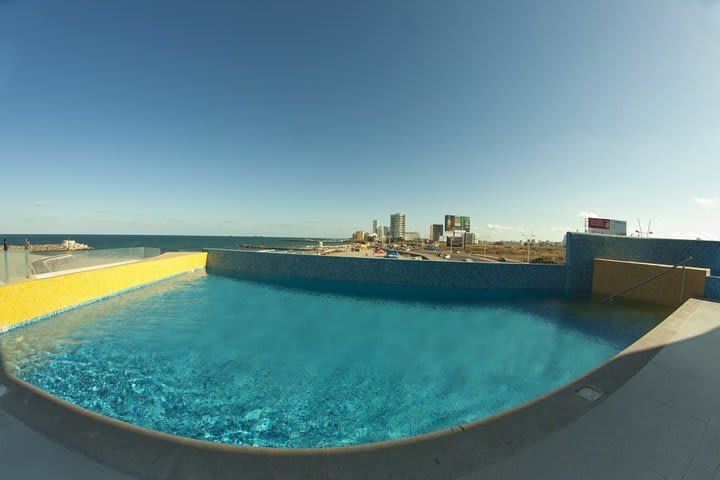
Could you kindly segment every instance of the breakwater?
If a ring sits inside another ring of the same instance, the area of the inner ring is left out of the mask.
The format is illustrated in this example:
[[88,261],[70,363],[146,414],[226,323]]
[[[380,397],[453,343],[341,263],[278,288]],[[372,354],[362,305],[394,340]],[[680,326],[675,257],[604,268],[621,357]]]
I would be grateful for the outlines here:
[[[29,250],[34,253],[39,252],[56,252],[67,251],[86,250],[90,250],[93,248],[85,244],[74,242],[69,243],[55,244],[47,244],[29,245]],[[25,251],[25,246],[23,245],[8,245],[8,251]]]

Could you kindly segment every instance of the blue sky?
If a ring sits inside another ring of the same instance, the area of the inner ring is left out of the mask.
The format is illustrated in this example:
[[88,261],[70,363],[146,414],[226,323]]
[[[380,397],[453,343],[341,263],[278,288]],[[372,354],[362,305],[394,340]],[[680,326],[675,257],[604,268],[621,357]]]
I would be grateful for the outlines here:
[[476,233],[500,240],[518,238],[524,229],[542,239],[561,240],[564,231],[582,229],[584,214],[626,220],[634,230],[638,217],[659,236],[720,239],[720,2],[707,0],[590,1],[316,1],[158,2],[36,1],[0,1],[0,165],[1,169],[0,230],[9,233],[116,233],[244,235],[345,236],[358,229],[370,229],[372,218],[388,225],[390,213],[405,211],[409,228],[427,235],[429,223],[441,223],[444,214],[471,215]]

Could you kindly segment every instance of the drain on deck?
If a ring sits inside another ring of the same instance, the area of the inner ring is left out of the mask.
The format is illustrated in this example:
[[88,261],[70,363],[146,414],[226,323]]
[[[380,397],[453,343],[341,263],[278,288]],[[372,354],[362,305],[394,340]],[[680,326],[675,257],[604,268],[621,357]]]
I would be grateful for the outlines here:
[[585,386],[576,392],[576,394],[585,399],[589,401],[594,401],[601,397],[602,393],[589,386]]

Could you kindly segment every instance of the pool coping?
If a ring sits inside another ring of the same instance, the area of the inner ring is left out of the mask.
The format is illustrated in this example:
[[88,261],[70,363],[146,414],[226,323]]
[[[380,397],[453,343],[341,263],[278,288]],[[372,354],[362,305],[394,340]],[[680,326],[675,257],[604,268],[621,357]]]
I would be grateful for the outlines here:
[[[550,434],[567,426],[604,402],[647,364],[682,327],[697,309],[701,301],[689,300],[644,336],[603,364],[581,377],[534,400],[496,415],[435,432],[407,438],[353,446],[306,449],[293,449],[228,445],[181,437],[151,430],[98,414],[72,404],[39,389],[15,376],[0,365],[0,382],[9,389],[0,399],[0,407],[26,425],[69,448],[138,478],[192,478],[212,474],[213,478],[235,478],[240,470],[250,478],[447,478],[462,475],[502,461],[529,448]],[[575,393],[586,385],[603,394],[598,400],[590,402]]]

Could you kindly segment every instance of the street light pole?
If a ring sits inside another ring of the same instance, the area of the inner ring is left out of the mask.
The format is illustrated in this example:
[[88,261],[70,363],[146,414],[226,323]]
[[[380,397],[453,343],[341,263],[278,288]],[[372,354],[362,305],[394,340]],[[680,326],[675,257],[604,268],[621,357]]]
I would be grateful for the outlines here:
[[488,241],[488,236],[484,235],[480,236],[479,237],[482,242],[483,250],[483,258],[486,258],[486,249]]
[[533,238],[534,238],[534,234],[532,233],[529,235],[525,233],[524,233],[520,235],[526,238],[527,248],[527,263],[530,263],[530,239]]
[[530,249],[530,243],[528,239],[527,242],[527,263],[529,263]]

